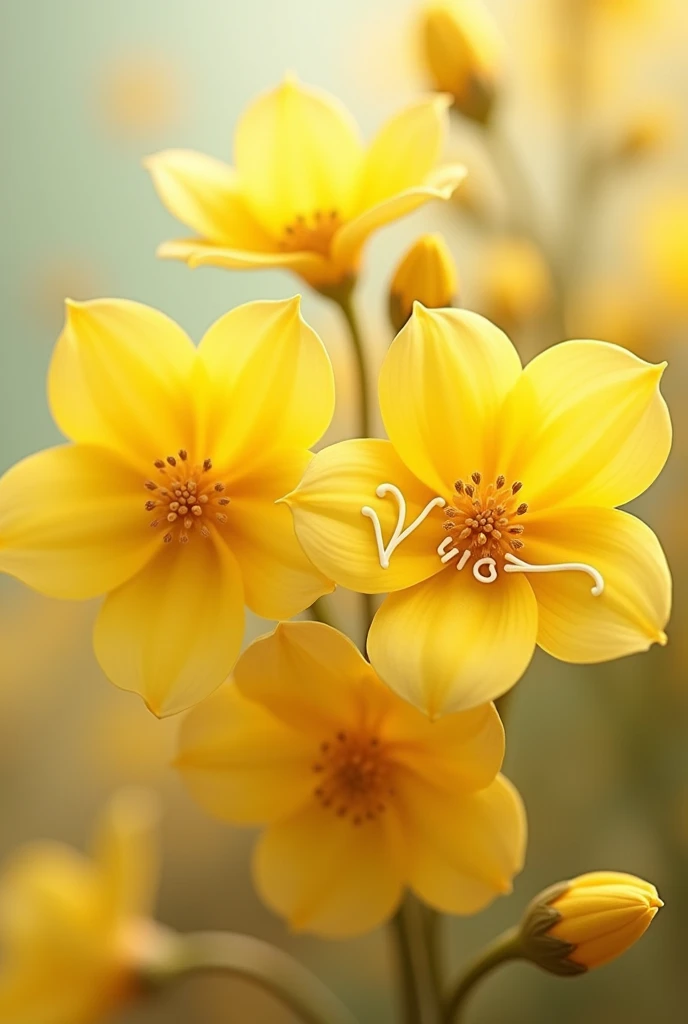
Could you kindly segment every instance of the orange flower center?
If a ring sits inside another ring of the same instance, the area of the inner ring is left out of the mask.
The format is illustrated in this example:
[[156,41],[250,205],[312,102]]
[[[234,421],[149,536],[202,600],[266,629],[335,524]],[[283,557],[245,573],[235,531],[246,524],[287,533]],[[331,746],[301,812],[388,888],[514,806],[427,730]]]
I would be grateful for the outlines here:
[[517,481],[507,486],[504,475],[499,475],[494,483],[485,484],[480,472],[474,472],[468,484],[459,479],[455,484],[455,498],[443,509],[446,519],[443,525],[453,543],[477,558],[502,558],[508,550],[517,551],[525,547],[521,537],[525,528],[518,519],[528,511],[528,505],[520,500],[521,482]]
[[154,514],[149,526],[164,531],[162,539],[166,543],[171,543],[175,538],[181,543],[187,543],[194,532],[205,538],[210,537],[210,526],[224,526],[229,520],[224,510],[231,500],[224,495],[225,485],[213,476],[211,459],[206,459],[201,465],[189,466],[187,450],[180,449],[178,455],[156,460],[154,464],[160,478],[158,482],[147,480],[144,486],[155,495],[145,502],[145,510]]
[[352,823],[357,826],[375,819],[386,810],[389,797],[395,793],[391,782],[392,764],[387,752],[377,736],[366,733],[349,734],[340,730],[332,741],[326,740],[321,744],[317,760],[313,766],[313,771],[321,776],[320,784],[314,791],[315,798],[326,808],[330,808],[340,817],[351,816]]
[[296,220],[285,228],[283,237],[280,242],[280,250],[287,252],[313,251],[325,257],[329,256],[332,238],[336,231],[341,225],[341,219],[336,209],[326,213],[316,211],[308,217],[301,215],[297,216]]

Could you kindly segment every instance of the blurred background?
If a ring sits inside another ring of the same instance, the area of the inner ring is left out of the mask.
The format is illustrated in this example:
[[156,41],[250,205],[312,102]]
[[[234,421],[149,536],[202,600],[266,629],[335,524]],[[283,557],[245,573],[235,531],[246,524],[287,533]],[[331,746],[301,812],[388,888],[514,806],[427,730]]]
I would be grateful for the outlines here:
[[[481,943],[515,920],[532,895],[554,881],[600,867],[631,871],[654,881],[667,904],[645,939],[618,962],[576,982],[554,979],[524,965],[509,966],[478,992],[468,1013],[471,1023],[668,1024],[684,1019],[688,996],[688,632],[686,628],[688,405],[688,141],[688,10],[684,0],[493,0],[487,4],[504,32],[506,70],[493,131],[454,115],[446,156],[467,163],[471,177],[450,206],[433,206],[377,234],[368,249],[359,299],[371,364],[377,364],[393,335],[387,319],[388,282],[404,250],[423,232],[441,230],[455,256],[460,278],[460,304],[487,314],[509,331],[526,358],[564,336],[613,340],[654,361],[670,360],[663,388],[673,410],[676,438],[669,466],[637,510],[656,529],[667,550],[677,584],[669,647],[603,667],[562,666],[540,653],[510,700],[506,770],[526,799],[531,833],[528,863],[512,894],[475,919],[451,921],[448,968],[456,969]],[[237,303],[305,291],[297,280],[279,272],[233,273],[155,261],[156,245],[180,232],[157,199],[141,161],[144,155],[169,146],[194,148],[229,161],[233,128],[248,100],[291,70],[343,98],[369,137],[381,119],[431,85],[416,56],[418,4],[407,0],[291,1],[271,0],[4,0],[0,3],[3,271],[0,280],[0,468],[59,440],[45,401],[45,375],[66,297],[123,296],[164,309],[197,339],[214,319]],[[54,836],[83,847],[100,804],[120,783],[144,783],[161,792],[165,813],[160,919],[179,929],[218,928],[245,931],[286,946],[321,974],[368,1023],[391,1024],[390,963],[383,931],[344,945],[294,936],[259,903],[249,884],[250,834],[209,820],[191,801],[169,765],[179,722],[155,720],[136,697],[113,688],[100,673],[89,646],[95,606],[52,602],[5,578],[0,584],[0,854],[27,840]],[[228,1020],[289,1024],[292,1017],[240,983],[196,980],[168,999],[121,1017],[121,1024]],[[306,290],[303,309],[332,354],[338,381],[338,411],[328,442],[355,433],[355,398],[343,329],[325,300]],[[585,7],[585,33],[573,40],[567,23],[572,7]],[[246,639],[265,631],[267,623],[253,619]],[[342,611],[355,619],[354,601],[342,596]]]

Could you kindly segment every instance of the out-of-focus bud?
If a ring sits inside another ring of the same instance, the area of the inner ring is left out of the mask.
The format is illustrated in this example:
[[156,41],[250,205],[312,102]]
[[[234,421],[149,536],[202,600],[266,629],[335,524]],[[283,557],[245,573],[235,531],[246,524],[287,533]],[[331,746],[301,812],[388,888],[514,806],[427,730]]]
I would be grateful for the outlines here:
[[400,331],[411,315],[414,301],[418,301],[428,308],[441,308],[451,306],[457,295],[458,288],[456,268],[451,254],[442,236],[438,234],[427,234],[418,239],[403,257],[396,270],[391,283],[389,297],[389,316],[395,332]]
[[658,108],[640,112],[626,124],[612,153],[612,158],[619,162],[629,163],[644,159],[659,152],[668,146],[674,133],[675,125],[670,113],[667,108]]
[[654,885],[632,875],[613,872],[593,872],[553,886],[539,894],[528,906],[520,927],[520,949],[523,956],[554,975],[568,976],[583,973],[613,960],[633,945],[646,930],[662,904]]
[[639,243],[641,258],[649,286],[659,302],[665,307],[664,312],[685,318],[688,313],[688,189],[682,188],[663,191],[655,197],[641,219]]
[[528,240],[516,238],[502,238],[490,244],[482,256],[479,274],[480,311],[508,333],[531,321],[548,307],[552,296],[551,275],[539,249]]
[[497,26],[489,12],[476,0],[440,0],[426,4],[421,17],[421,36],[424,61],[436,88],[453,96],[457,109],[465,116],[481,124],[488,122],[502,79],[504,68],[504,45]]

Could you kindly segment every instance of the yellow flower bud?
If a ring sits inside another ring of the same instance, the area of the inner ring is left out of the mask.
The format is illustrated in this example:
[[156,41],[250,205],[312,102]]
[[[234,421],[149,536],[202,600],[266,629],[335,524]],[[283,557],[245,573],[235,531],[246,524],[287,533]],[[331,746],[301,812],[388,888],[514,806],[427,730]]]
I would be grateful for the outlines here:
[[550,272],[539,249],[528,240],[516,238],[501,238],[490,244],[482,258],[478,274],[481,299],[480,311],[508,333],[529,322],[544,311],[551,300],[552,289]]
[[489,12],[477,0],[442,0],[427,5],[422,13],[421,34],[424,61],[436,88],[453,96],[458,110],[467,117],[480,123],[485,123],[489,117],[503,73],[503,42],[496,24]]
[[451,254],[442,236],[438,234],[427,234],[418,239],[401,260],[391,282],[389,298],[389,316],[395,331],[400,331],[411,315],[414,301],[419,301],[427,308],[440,308],[451,306],[458,289],[456,268]]
[[641,937],[663,903],[653,885],[635,876],[614,872],[593,872],[553,886],[540,894],[532,901],[524,916],[521,926],[521,948],[523,956],[549,972],[559,975],[575,975],[607,963],[623,953]]

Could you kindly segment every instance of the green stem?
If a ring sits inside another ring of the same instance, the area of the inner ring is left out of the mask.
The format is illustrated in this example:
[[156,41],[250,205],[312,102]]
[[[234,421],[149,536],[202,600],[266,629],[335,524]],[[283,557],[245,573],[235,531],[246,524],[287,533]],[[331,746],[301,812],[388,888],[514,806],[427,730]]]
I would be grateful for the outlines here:
[[360,403],[360,425],[359,436],[367,439],[370,435],[369,407],[370,397],[370,390],[364,345],[353,300],[354,292],[353,285],[330,292],[330,296],[335,301],[341,310],[347,325],[358,371]]
[[514,927],[501,934],[478,955],[461,976],[450,993],[445,1005],[443,1020],[443,1024],[457,1024],[464,1009],[466,1000],[478,982],[497,967],[507,962],[522,958],[522,952],[518,927]]
[[404,1004],[404,1012],[406,1024],[438,1024],[440,1008],[438,999],[435,992],[428,947],[424,916],[425,909],[414,896],[408,894],[393,920],[392,925],[398,950],[399,972]]
[[410,937],[408,930],[403,905],[397,912],[390,923],[390,926],[395,943],[397,957],[399,986],[402,1003],[402,1011],[405,1024],[421,1024],[422,1020],[420,1003],[415,978],[415,968]]
[[340,1000],[314,975],[289,955],[274,946],[246,935],[208,932],[179,936],[175,955],[170,962],[149,977],[152,982],[159,984],[190,973],[203,972],[217,972],[244,979],[269,993],[298,1016],[306,1024],[356,1024],[355,1018]]
[[334,620],[330,614],[325,601],[325,597],[317,598],[308,610],[313,620],[330,626],[336,628]]

